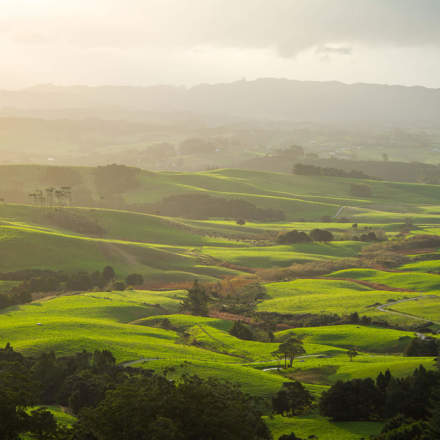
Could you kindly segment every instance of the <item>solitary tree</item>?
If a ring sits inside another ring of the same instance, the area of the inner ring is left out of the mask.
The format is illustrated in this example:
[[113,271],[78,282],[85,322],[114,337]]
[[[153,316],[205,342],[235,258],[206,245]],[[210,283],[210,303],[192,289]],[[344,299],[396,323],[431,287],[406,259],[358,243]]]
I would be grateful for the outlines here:
[[330,231],[326,230],[318,229],[314,229],[310,232],[310,236],[313,241],[322,242],[328,242],[333,240],[334,238],[333,234]]
[[107,283],[111,281],[115,278],[115,273],[114,269],[110,266],[106,266],[103,270],[102,275],[102,277],[105,283]]
[[350,361],[352,361],[354,357],[358,356],[358,353],[355,348],[351,348],[347,351],[347,355],[350,359]]
[[305,353],[305,350],[301,341],[296,338],[292,337],[286,341],[280,344],[278,348],[272,355],[284,358],[284,368],[287,368],[287,361],[289,358],[289,367],[292,367],[294,358],[297,356]]
[[143,284],[144,280],[143,276],[141,274],[133,273],[134,274],[129,274],[126,278],[126,284],[130,286],[138,286]]
[[300,382],[296,381],[294,382],[285,382],[282,386],[281,390],[272,398],[272,406],[274,412],[283,415],[287,413],[288,415],[293,416],[298,414],[309,408],[312,403],[312,395]]
[[204,316],[208,315],[208,295],[205,288],[198,283],[198,280],[195,280],[192,288],[188,290],[188,293],[182,304],[182,308],[189,311],[195,315]]

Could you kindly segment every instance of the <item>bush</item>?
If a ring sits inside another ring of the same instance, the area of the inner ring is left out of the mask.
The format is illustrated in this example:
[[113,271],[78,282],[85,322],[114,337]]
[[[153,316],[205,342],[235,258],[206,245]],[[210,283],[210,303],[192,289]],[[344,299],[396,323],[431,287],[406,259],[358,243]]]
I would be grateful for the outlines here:
[[126,286],[124,282],[122,281],[115,281],[113,285],[113,289],[117,291],[121,291],[125,290]]
[[254,334],[252,328],[244,323],[240,320],[236,321],[235,321],[233,326],[229,332],[231,335],[243,340],[253,340],[255,339]]
[[314,229],[310,232],[310,236],[313,241],[322,242],[329,242],[333,240],[334,238],[333,234],[329,231],[320,229]]
[[126,284],[130,286],[138,286],[143,284],[144,280],[143,276],[141,274],[133,273],[134,274],[129,274],[126,278]]
[[277,237],[277,242],[281,244],[307,243],[312,241],[310,237],[304,232],[295,230],[290,230],[292,231],[284,232],[280,232]]

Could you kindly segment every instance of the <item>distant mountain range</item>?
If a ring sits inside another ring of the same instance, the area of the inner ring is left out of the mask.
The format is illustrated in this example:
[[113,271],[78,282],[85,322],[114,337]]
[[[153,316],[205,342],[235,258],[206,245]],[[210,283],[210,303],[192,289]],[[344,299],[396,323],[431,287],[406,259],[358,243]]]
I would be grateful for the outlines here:
[[202,84],[189,88],[170,86],[135,87],[103,86],[99,87],[77,86],[64,87],[51,85],[38,86],[15,91],[0,91],[0,108],[2,112],[15,111],[48,111],[77,110],[97,111],[101,109],[114,109],[131,112],[184,113],[196,115],[207,115],[248,120],[261,120],[348,124],[358,123],[406,126],[440,126],[440,89],[368,84],[357,84],[349,85],[336,82],[318,82],[277,79],[261,79],[253,81],[240,81],[223,84]]

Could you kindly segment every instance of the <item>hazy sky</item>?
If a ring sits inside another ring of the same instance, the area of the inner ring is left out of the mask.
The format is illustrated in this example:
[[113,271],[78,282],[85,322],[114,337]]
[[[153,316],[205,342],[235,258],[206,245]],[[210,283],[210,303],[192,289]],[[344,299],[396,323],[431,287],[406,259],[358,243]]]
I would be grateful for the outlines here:
[[310,80],[337,80],[345,82],[371,82],[440,87],[440,0],[0,0],[0,88],[18,88],[40,83],[100,85],[105,84],[147,85],[160,83],[190,85],[202,82],[228,82],[244,78],[275,77]]

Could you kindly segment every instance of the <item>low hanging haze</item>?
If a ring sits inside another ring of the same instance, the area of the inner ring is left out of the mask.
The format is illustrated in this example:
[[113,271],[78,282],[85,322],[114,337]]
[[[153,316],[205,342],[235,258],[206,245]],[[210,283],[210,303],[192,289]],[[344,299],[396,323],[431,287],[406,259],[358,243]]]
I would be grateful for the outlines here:
[[0,72],[0,89],[14,89],[45,83],[64,85],[134,85],[172,84],[189,86],[200,83],[229,82],[244,78],[250,80],[263,77],[271,77],[322,81],[335,80],[348,83],[361,82],[412,85],[440,88],[440,0],[52,0],[0,0],[0,49],[2,56]]

